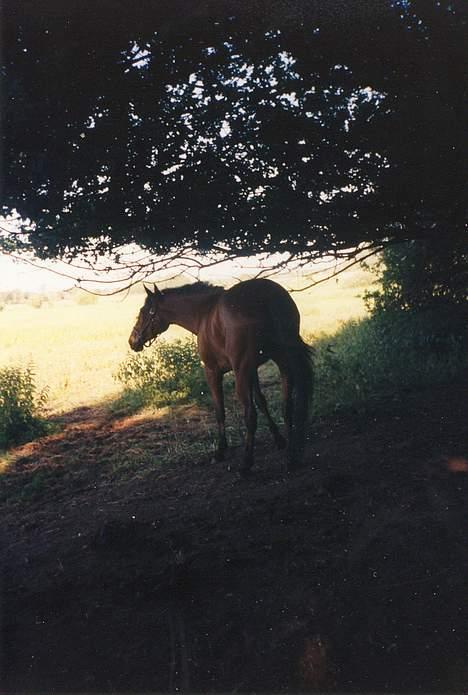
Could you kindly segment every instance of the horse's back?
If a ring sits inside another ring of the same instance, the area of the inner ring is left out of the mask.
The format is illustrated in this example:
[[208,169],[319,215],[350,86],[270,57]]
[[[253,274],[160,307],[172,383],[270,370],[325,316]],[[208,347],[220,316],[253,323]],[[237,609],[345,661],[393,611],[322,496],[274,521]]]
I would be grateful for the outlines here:
[[288,292],[276,282],[266,279],[253,279],[238,283],[225,292],[220,299],[220,306],[227,329],[253,331],[262,339],[277,342],[287,342],[298,338],[300,318],[298,309]]

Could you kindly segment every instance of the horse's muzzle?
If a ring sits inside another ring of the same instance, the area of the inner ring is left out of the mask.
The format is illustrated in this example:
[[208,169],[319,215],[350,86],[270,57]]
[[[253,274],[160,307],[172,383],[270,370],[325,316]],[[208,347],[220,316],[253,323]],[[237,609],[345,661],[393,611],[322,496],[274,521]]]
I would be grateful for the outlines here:
[[128,341],[131,349],[136,352],[139,352],[143,350],[144,344],[141,340],[139,336],[134,336],[133,333],[130,336]]

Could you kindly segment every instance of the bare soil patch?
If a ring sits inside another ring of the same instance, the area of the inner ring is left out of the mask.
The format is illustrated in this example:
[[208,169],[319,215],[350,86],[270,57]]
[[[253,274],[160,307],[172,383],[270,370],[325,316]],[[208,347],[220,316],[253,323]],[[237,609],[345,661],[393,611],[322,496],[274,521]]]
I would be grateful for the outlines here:
[[5,692],[214,691],[462,691],[468,679],[466,588],[467,562],[466,537],[467,450],[466,379],[389,400],[370,414],[347,413],[313,422],[304,469],[285,477],[282,452],[275,452],[268,437],[258,439],[258,461],[249,479],[240,480],[235,471],[241,453],[235,450],[226,464],[211,464],[209,455],[194,459],[188,452],[161,464],[176,435],[192,443],[203,437],[211,415],[197,409],[182,410],[178,416],[112,419],[103,410],[81,409],[65,417],[61,432],[21,448],[1,481],[1,684]]

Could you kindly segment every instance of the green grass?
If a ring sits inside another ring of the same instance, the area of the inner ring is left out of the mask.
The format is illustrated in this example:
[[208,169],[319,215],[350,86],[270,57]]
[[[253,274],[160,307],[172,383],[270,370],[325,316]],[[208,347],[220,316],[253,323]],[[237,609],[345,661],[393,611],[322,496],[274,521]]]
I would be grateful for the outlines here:
[[468,369],[468,354],[466,350],[466,330],[456,334],[444,330],[443,326],[437,326],[433,317],[422,314],[396,314],[384,316],[374,316],[346,323],[334,336],[322,336],[316,342],[315,371],[316,375],[315,410],[317,414],[326,414],[341,408],[357,407],[361,409],[371,407],[375,401],[384,399],[389,395],[406,389],[449,380]]
[[[141,301],[137,296],[125,301],[106,299],[91,305],[81,305],[71,301],[58,302],[35,309],[27,305],[7,305],[0,315],[0,333],[2,340],[0,347],[0,366],[27,364],[33,362],[39,387],[47,386],[49,390],[49,413],[58,413],[80,406],[93,404],[118,394],[120,387],[115,381],[113,375],[119,363],[129,351],[127,340]],[[170,335],[177,336],[181,331],[172,330]]]

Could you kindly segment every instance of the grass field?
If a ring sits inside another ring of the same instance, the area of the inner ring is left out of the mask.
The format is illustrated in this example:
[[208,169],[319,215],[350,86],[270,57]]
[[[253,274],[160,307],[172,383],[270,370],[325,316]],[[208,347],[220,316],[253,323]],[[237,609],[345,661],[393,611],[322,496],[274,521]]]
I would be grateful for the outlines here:
[[[112,376],[128,352],[127,340],[142,300],[142,295],[131,295],[126,298],[101,298],[96,304],[82,305],[71,299],[42,304],[38,309],[29,304],[7,304],[0,313],[0,366],[34,364],[39,388],[47,386],[49,390],[49,413],[63,412],[78,406],[94,404],[117,395],[121,387]],[[342,275],[338,282],[332,280],[309,290],[292,294],[302,315],[302,332],[309,333],[333,332],[344,320],[364,314],[364,308],[361,296],[371,280],[371,276],[359,269]],[[301,287],[301,280],[295,277],[280,280],[286,288]],[[186,332],[176,327],[170,327],[167,338],[182,337]],[[304,279],[302,285],[308,284]]]

